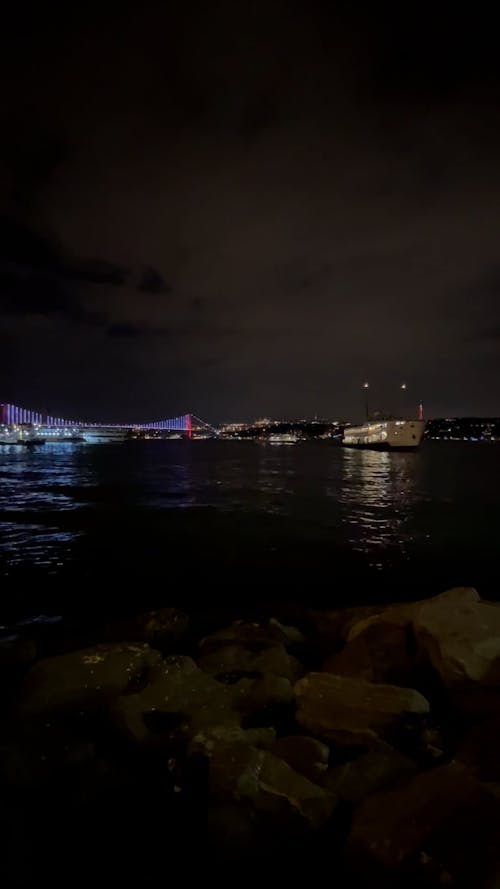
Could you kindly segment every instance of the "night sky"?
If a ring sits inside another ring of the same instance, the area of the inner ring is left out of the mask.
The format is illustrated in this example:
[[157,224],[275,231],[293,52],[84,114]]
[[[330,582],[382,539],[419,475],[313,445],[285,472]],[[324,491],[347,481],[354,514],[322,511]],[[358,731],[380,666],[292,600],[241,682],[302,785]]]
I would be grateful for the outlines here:
[[0,246],[0,400],[64,415],[113,420],[148,420],[191,411],[209,421],[257,417],[360,416],[362,380],[371,381],[373,406],[390,411],[398,404],[398,385],[406,380],[409,404],[423,399],[427,415],[500,414],[500,150],[498,30],[480,3],[463,13],[448,3],[360,4],[289,0],[188,0],[172,4],[142,1],[134,4],[70,4],[52,20],[48,4],[22,4],[3,17],[1,33]]

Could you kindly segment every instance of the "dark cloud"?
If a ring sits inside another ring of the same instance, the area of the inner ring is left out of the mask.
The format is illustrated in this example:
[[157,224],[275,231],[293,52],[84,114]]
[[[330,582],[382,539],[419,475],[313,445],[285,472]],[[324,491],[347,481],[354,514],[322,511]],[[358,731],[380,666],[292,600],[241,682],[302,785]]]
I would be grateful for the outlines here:
[[[101,300],[96,306],[89,300],[88,285],[103,285],[109,288],[133,287],[133,274],[130,269],[99,258],[71,258],[55,239],[32,228],[17,218],[2,216],[0,220],[0,309],[5,315],[14,316],[40,315],[45,316],[58,315],[74,322],[101,325],[107,321],[108,310]],[[127,322],[109,326],[108,331],[110,336],[139,336],[140,328]],[[147,273],[152,293],[166,292],[160,288],[162,276],[152,268],[148,267]],[[137,289],[144,291],[144,274]]]
[[113,286],[124,286],[128,281],[131,274],[130,270],[102,259],[89,258],[91,259],[81,259],[61,265],[60,273],[63,277],[72,278],[82,283],[97,284],[105,284]]

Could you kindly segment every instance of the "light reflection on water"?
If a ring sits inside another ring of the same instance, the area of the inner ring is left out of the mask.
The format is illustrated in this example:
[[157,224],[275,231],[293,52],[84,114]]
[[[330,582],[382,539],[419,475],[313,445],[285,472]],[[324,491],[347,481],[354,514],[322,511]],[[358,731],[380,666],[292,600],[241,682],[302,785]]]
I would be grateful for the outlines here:
[[[397,547],[403,557],[406,553],[407,545],[413,538],[409,524],[419,476],[414,454],[394,453],[364,450],[358,451],[348,449],[342,451],[342,482],[338,494],[340,502],[345,508],[342,520],[347,529],[348,540],[353,548],[374,556],[379,548]],[[382,568],[382,562],[375,560],[370,563]]]
[[0,575],[14,565],[38,566],[53,572],[72,561],[77,543],[81,560],[86,558],[85,542],[94,534],[99,547],[108,532],[127,524],[128,533],[141,532],[145,515],[152,528],[166,514],[172,517],[179,508],[189,522],[190,510],[201,508],[208,517],[202,533],[207,538],[211,532],[210,509],[219,515],[231,513],[248,517],[248,527],[259,524],[263,515],[273,517],[293,540],[319,540],[333,551],[336,546],[360,554],[370,566],[383,567],[395,560],[411,560],[427,546],[441,550],[447,546],[494,549],[500,533],[500,470],[499,449],[492,446],[455,446],[444,443],[425,443],[420,451],[412,454],[346,450],[329,443],[305,443],[289,447],[262,446],[252,442],[150,442],[99,445],[55,444],[38,449],[0,448]]

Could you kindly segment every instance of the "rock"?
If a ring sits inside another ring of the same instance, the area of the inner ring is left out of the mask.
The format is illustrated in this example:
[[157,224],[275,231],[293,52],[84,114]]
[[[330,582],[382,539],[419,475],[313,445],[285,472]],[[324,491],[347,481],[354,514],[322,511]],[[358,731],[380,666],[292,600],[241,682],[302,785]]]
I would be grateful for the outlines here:
[[368,796],[390,787],[410,778],[415,772],[416,767],[414,761],[393,750],[388,752],[370,751],[361,755],[354,760],[335,767],[328,772],[322,784],[338,798],[355,805],[360,802]]
[[374,615],[378,615],[386,610],[387,606],[381,605],[367,605],[365,606],[357,606],[329,611],[310,610],[306,612],[307,619],[314,629],[318,643],[321,648],[329,652],[337,650],[346,643],[351,628],[357,623]]
[[313,738],[306,736],[294,735],[278,739],[270,748],[270,752],[283,760],[297,772],[314,782],[318,781],[326,771],[330,752],[328,746]]
[[285,677],[272,674],[268,674],[253,680],[241,680],[237,686],[241,691],[241,696],[236,699],[236,704],[241,711],[248,714],[257,713],[271,707],[291,704],[294,698],[293,688],[289,680]]
[[456,753],[456,760],[467,767],[469,771],[482,781],[500,783],[500,717],[496,716],[471,727],[467,731],[464,739]]
[[100,645],[39,661],[31,669],[21,684],[19,695],[19,710],[24,713],[43,713],[61,709],[81,709],[98,707],[111,698],[125,693],[142,681],[151,669],[162,660],[160,654],[145,644],[122,644],[118,645]]
[[413,625],[416,641],[422,655],[427,658],[456,703],[465,710],[485,714],[497,711],[500,701],[500,610],[497,605],[480,600],[475,589],[457,588],[433,599],[417,604],[413,616]]
[[163,652],[172,653],[172,649],[186,636],[189,626],[189,618],[187,614],[175,608],[163,608],[119,620],[107,625],[104,631],[105,637],[108,641],[119,641],[124,639],[147,642],[150,646]]
[[190,742],[188,751],[190,755],[199,754],[211,758],[214,752],[221,744],[227,746],[240,744],[244,746],[268,749],[272,747],[276,740],[276,731],[270,727],[245,730],[238,726],[230,724],[226,725],[223,724],[201,730],[194,735]]
[[258,651],[276,645],[287,645],[290,641],[289,636],[290,628],[283,627],[277,620],[272,618],[269,622],[262,624],[237,621],[230,626],[217,631],[201,640],[200,645],[200,655],[204,656],[218,649],[234,645],[241,646],[253,651]]
[[[446,765],[418,774],[408,783],[398,788],[369,797],[355,810],[347,850],[348,858],[355,869],[365,871],[375,883],[384,874],[384,885],[402,885],[403,875],[405,884],[424,885],[485,886],[487,877],[498,868],[498,836],[500,824],[500,801],[458,765]],[[436,877],[437,883],[425,881],[426,874]],[[408,880],[410,872],[420,879],[415,883]]]
[[293,682],[297,679],[301,671],[299,663],[295,658],[288,654],[283,644],[278,643],[255,650],[253,648],[237,644],[222,646],[202,655],[199,660],[199,665],[202,670],[216,677],[265,676],[269,674],[283,677]]
[[406,732],[414,726],[419,727],[423,717],[429,712],[429,703],[418,691],[389,685],[370,683],[360,679],[323,673],[310,673],[296,684],[297,721],[307,731],[320,738],[332,741],[339,746],[357,746],[375,749],[386,749],[388,745],[397,747],[404,741]]
[[414,602],[403,602],[387,605],[380,604],[350,607],[327,611],[309,610],[306,614],[308,620],[316,632],[318,641],[330,652],[338,650],[345,644],[366,628],[370,622],[379,618],[387,622],[402,623],[411,623],[415,611],[423,604],[428,602],[473,601],[479,601],[479,594],[471,588],[457,588],[445,592],[431,599],[421,600]]
[[166,658],[152,673],[148,684],[140,693],[123,696],[115,700],[110,710],[113,723],[125,737],[137,743],[153,742],[178,731],[187,738],[204,729],[222,725],[240,728],[242,713],[237,709],[248,692],[248,682],[242,688],[237,685],[224,685],[199,669],[191,658],[173,656]]
[[129,694],[115,700],[110,710],[112,722],[122,735],[137,743],[156,743],[172,735],[190,738],[199,731],[223,726],[239,729],[243,718],[276,705],[289,704],[293,696],[293,690],[288,680],[275,676],[268,676],[253,680],[245,679],[233,684],[223,684],[199,668],[190,657],[171,656],[167,658],[151,672],[148,684],[138,694]]
[[286,647],[290,647],[301,646],[307,643],[306,637],[301,630],[294,626],[284,625],[274,618],[271,618],[269,622],[269,627],[276,628],[282,633],[282,640]]
[[410,621],[408,612],[403,612],[393,609],[354,624],[349,631],[347,644],[341,651],[331,656],[325,661],[323,669],[334,674],[357,677],[373,682],[382,682],[409,687],[415,682],[416,668],[413,640],[409,632]]
[[256,813],[275,819],[301,823],[311,827],[319,827],[330,817],[335,806],[335,798],[330,794],[294,771],[287,763],[267,751],[236,745],[219,745],[212,758],[209,776],[209,790],[212,797],[220,803],[239,801],[251,805]]

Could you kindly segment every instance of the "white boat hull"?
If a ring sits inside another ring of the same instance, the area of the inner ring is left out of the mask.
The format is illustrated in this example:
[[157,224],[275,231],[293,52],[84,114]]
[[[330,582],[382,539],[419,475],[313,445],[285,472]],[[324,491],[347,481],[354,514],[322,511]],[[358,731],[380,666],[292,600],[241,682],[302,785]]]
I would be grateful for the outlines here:
[[425,420],[394,420],[369,422],[358,427],[346,427],[341,444],[346,447],[375,449],[382,450],[413,450],[419,447],[425,430]]

